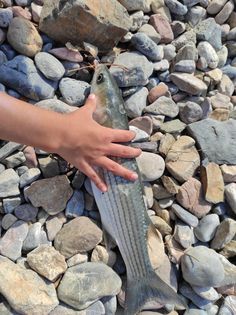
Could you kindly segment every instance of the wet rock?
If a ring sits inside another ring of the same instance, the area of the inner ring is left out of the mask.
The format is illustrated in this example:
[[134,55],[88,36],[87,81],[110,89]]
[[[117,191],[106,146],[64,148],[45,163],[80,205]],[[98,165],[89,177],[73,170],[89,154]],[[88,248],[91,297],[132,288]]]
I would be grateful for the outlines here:
[[211,248],[218,250],[221,249],[228,243],[233,239],[236,233],[236,221],[232,219],[228,218],[221,222],[221,223],[217,228],[215,235],[211,243]]
[[55,248],[63,255],[68,258],[78,253],[83,253],[91,250],[102,241],[102,232],[92,220],[88,218],[84,217],[80,217],[74,219],[68,223],[64,225],[62,229],[58,232],[55,238],[54,243]]
[[200,163],[199,155],[194,145],[195,143],[193,139],[187,136],[181,136],[171,147],[168,153],[165,161],[167,169],[171,173],[173,177],[177,179],[178,181],[183,182],[189,179],[194,174]]
[[[34,271],[25,269],[15,264],[8,259],[1,256],[0,259],[0,287],[1,293],[7,300],[10,305],[14,310],[20,314],[27,314],[32,315],[43,314],[47,314],[55,308],[59,303],[57,298],[56,291],[53,284],[47,284],[43,281],[41,277],[37,275]],[[20,283],[20,289],[19,291],[18,283]]]
[[[93,263],[89,262],[69,268],[64,275],[62,279],[58,288],[58,293],[59,299],[67,304],[72,306],[77,309],[83,309],[87,307],[101,298],[105,296],[117,295],[120,290],[121,286],[121,280],[113,270],[109,267],[104,264],[100,263]],[[83,276],[86,274],[86,277]]]
[[147,152],[142,152],[142,153],[137,159],[138,166],[141,173],[142,179],[145,181],[153,181],[161,177],[164,171],[165,167],[165,163],[162,157],[156,154],[151,153]]
[[176,84],[179,89],[192,95],[196,95],[201,94],[206,92],[207,87],[204,82],[191,74],[185,73],[171,73],[170,78],[173,83]]
[[220,224],[219,216],[216,214],[210,214],[203,217],[199,222],[199,224],[196,228],[195,226],[194,233],[195,235],[198,239],[199,240],[203,242],[208,242],[212,240],[215,235],[217,228]]
[[8,29],[7,36],[8,41],[16,51],[23,55],[30,57],[32,57],[36,55],[42,48],[42,40],[37,30],[33,24],[29,21],[23,18],[19,17],[15,17],[10,24]]
[[[119,2],[113,0],[109,2],[106,2],[95,5],[93,1],[86,2],[87,7],[85,8],[82,3],[73,2],[64,4],[62,0],[58,6],[56,3],[46,2],[41,13],[39,26],[40,30],[48,35],[55,40],[63,43],[70,42],[73,44],[80,44],[85,41],[96,46],[103,51],[108,51],[113,48],[118,41],[126,34],[131,24],[127,11]],[[110,34],[110,36],[102,36],[99,34]],[[84,25],[88,25],[85,31]]]
[[46,212],[52,215],[56,214],[64,210],[66,206],[67,201],[69,200],[72,195],[72,189],[69,184],[68,178],[64,175],[60,176],[56,176],[52,178],[45,179],[39,180],[33,183],[25,192],[26,197],[28,198],[35,207],[43,207]]
[[[183,274],[184,279],[192,285],[200,286],[205,287],[217,286],[223,280],[224,276],[224,269],[222,264],[216,252],[203,246],[196,246],[198,247],[191,248],[187,250],[181,260],[181,266]],[[206,264],[205,262],[209,262]]]
[[53,282],[55,282],[59,276],[65,272],[67,268],[67,265],[65,261],[65,258],[51,246],[46,245],[42,245],[30,252],[27,256],[27,262],[32,269],[49,280]]
[[18,189],[20,179],[16,172],[12,169],[7,169],[0,174],[0,198],[15,196],[20,194],[19,187]]

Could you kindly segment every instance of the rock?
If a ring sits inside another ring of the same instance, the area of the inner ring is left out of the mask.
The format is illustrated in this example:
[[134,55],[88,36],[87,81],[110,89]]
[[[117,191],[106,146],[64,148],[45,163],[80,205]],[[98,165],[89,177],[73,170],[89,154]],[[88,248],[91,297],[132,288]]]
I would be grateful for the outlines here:
[[[45,33],[55,40],[63,43],[70,42],[76,45],[80,45],[84,41],[94,45],[102,51],[108,51],[113,48],[118,41],[125,35],[131,26],[131,22],[128,14],[125,8],[121,4],[114,0],[105,2],[95,5],[93,0],[86,1],[86,7],[81,3],[74,1],[65,4],[64,2],[60,0],[59,3],[52,3],[49,1],[45,1],[41,14],[39,27],[41,31]],[[102,36],[99,34],[107,34],[107,36]],[[83,25],[87,25],[86,30]]]
[[194,73],[196,68],[196,65],[194,60],[180,60],[180,61],[176,63],[174,67],[174,71],[179,72],[190,73]]
[[150,6],[152,1],[150,0],[141,0],[135,1],[121,0],[117,0],[129,11],[136,11],[140,10],[146,13],[149,12],[150,12]]
[[213,96],[210,98],[211,104],[213,109],[221,108],[230,109],[230,104],[232,107],[232,104],[230,102],[230,97],[226,95],[219,93],[217,93],[217,94]]
[[180,188],[176,196],[177,201],[179,202],[181,206],[182,206],[188,210],[193,214],[199,218],[201,218],[205,216],[211,209],[211,204],[204,200],[201,182],[194,178],[191,178],[183,184]]
[[169,121],[162,124],[161,123],[160,130],[165,133],[176,134],[176,133],[178,134],[184,130],[186,126],[186,124],[182,122],[178,119],[174,119],[174,120]]
[[161,46],[159,46],[150,38],[146,34],[138,32],[139,33],[134,34],[131,39],[131,44],[139,51],[149,59],[152,61],[158,61],[162,59],[163,55],[163,49],[161,49]]
[[228,0],[213,0],[208,4],[207,9],[207,11],[208,13],[213,15],[219,13],[219,10],[220,12]]
[[[224,122],[220,122],[215,120],[210,119],[206,119],[201,121],[190,124],[187,128],[188,131],[198,144],[202,152],[203,158],[208,159],[209,162],[214,162],[217,164],[234,164],[236,156],[236,152],[234,148],[236,128],[236,120],[229,120]],[[232,150],[228,150],[229,147]]]
[[234,91],[234,87],[233,83],[229,77],[223,73],[222,78],[219,83],[217,87],[217,88],[219,92],[220,93],[228,96],[232,96]]
[[220,299],[221,295],[212,287],[206,287],[192,286],[192,288],[196,294],[197,294],[204,299],[215,302],[216,301],[219,299]]
[[23,152],[18,152],[12,155],[7,157],[3,162],[6,166],[8,168],[13,168],[18,166],[25,162],[26,160],[25,156]]
[[177,116],[179,112],[179,108],[178,107],[172,99],[165,96],[160,96],[155,102],[148,106],[144,108],[144,113],[148,113],[156,115],[165,115],[165,116],[173,118]]
[[56,216],[52,216],[54,217],[50,217],[46,222],[46,227],[48,239],[49,241],[53,241],[56,235],[61,229],[63,224],[62,220],[60,220],[60,218]]
[[187,249],[188,248],[194,243],[194,236],[193,231],[189,225],[184,223],[181,221],[177,221],[176,223],[173,237],[182,247]]
[[60,173],[59,166],[57,160],[49,156],[45,158],[40,158],[38,159],[39,163],[39,167],[42,173],[44,178],[47,178],[59,175]]
[[24,252],[28,252],[39,246],[41,242],[41,227],[42,227],[40,222],[37,222],[29,226],[29,230],[27,235],[23,243],[23,247],[22,248]]
[[137,161],[138,165],[141,175],[143,181],[153,181],[161,177],[164,171],[165,167],[165,163],[162,157],[156,154],[151,153],[147,152],[142,152],[140,156],[138,158],[137,156]]
[[155,28],[151,25],[149,24],[145,24],[143,25],[139,28],[138,32],[144,33],[145,34],[150,38],[157,44],[160,42],[161,38],[160,34],[156,32]]
[[[71,106],[59,100],[53,99],[45,99],[47,100],[43,100],[34,104],[34,106],[36,106],[50,110],[52,110],[61,113],[68,113],[77,110],[77,107]],[[44,175],[43,169],[41,169],[41,170],[43,174]],[[43,176],[46,177],[52,177],[52,176]],[[60,174],[56,174],[53,176],[57,175],[59,175]],[[57,164],[57,169],[58,167],[58,162]],[[40,158],[39,160],[41,160]]]
[[82,62],[83,60],[83,58],[79,51],[70,50],[66,47],[60,47],[58,48],[54,48],[49,50],[48,53],[52,54],[53,55],[59,59],[64,60],[71,62]]
[[0,27],[7,28],[12,20],[13,18],[13,13],[11,9],[12,8],[1,8],[0,11]]
[[175,140],[174,136],[172,136],[172,135],[168,133],[166,134],[161,138],[159,147],[159,151],[162,155],[166,156],[168,153],[173,144],[174,144]]
[[21,94],[29,98],[37,101],[41,99],[50,98],[54,96],[55,89],[56,87],[55,82],[50,81],[40,75],[31,59],[25,56],[20,55],[0,66],[0,81],[7,86],[15,90]]
[[224,278],[220,284],[219,283],[218,287],[222,287],[231,285],[235,285],[236,279],[236,267],[235,265],[231,263],[223,256],[219,254],[218,255],[218,256],[224,268]]
[[32,13],[33,21],[37,23],[39,22],[42,9],[42,6],[40,5],[35,4],[37,3],[32,2],[31,5],[31,9]]
[[197,39],[200,41],[206,41],[210,43],[216,51],[220,50],[222,48],[221,33],[222,32],[220,27],[216,22],[214,18],[207,18],[199,23],[195,28],[196,36],[197,34]]
[[168,170],[172,175],[175,178],[181,182],[185,181],[192,177],[196,170],[200,164],[200,160],[199,155],[194,145],[195,143],[193,139],[187,136],[181,136],[171,147],[167,155],[165,162],[166,162],[166,166]]
[[150,136],[152,134],[153,128],[153,124],[151,118],[147,116],[142,116],[144,117],[138,117],[134,119],[129,122],[129,126],[133,126],[138,128],[146,133]]
[[[223,280],[224,276],[224,269],[222,264],[216,252],[203,246],[198,246],[193,248],[189,248],[181,258],[181,266],[184,279],[192,285],[204,287],[213,287],[218,285]],[[208,262],[206,265],[206,261]]]
[[14,261],[18,259],[21,255],[21,253],[23,242],[27,235],[28,231],[28,224],[23,221],[17,221],[9,228],[0,241],[0,254],[9,258]]
[[146,85],[148,79],[151,75],[153,71],[153,63],[149,62],[147,58],[138,52],[127,52],[119,54],[117,58],[115,58],[114,63],[123,66],[129,70],[127,70],[117,67],[110,67],[110,71],[116,80],[119,87],[142,86]]
[[225,193],[226,199],[230,206],[233,212],[236,213],[236,193],[235,195],[236,189],[236,183],[232,183],[225,186]]
[[17,218],[24,221],[28,222],[29,221],[34,221],[36,218],[38,212],[38,208],[36,208],[33,206],[29,204],[22,204],[18,206],[14,209],[14,212]]
[[189,101],[187,101],[185,105],[186,106],[181,107],[180,110],[180,117],[183,122],[187,124],[189,124],[197,121],[202,119],[203,113],[201,106],[196,103]]
[[223,249],[221,250],[220,254],[227,258],[235,257],[236,255],[236,241],[234,240],[231,241],[225,245]]
[[181,257],[184,255],[184,248],[176,241],[175,240],[172,235],[167,235],[165,238],[166,245],[168,253],[169,258],[171,262],[172,262],[175,264],[179,264],[180,262]]
[[85,205],[84,195],[82,191],[74,191],[74,192],[71,198],[68,202],[66,208],[66,213],[65,211],[66,216],[70,218],[74,218],[82,215],[84,211]]
[[61,274],[62,274],[66,271],[67,267],[64,256],[63,256],[58,252],[54,249],[54,247],[46,245],[42,245],[29,253],[28,252],[27,258],[27,262],[32,269],[42,276],[53,282],[55,282]]
[[3,229],[8,230],[17,220],[17,218],[13,215],[11,213],[4,215],[4,217],[2,219],[2,220],[1,224]]
[[70,187],[68,179],[66,175],[57,176],[50,178],[39,180],[33,183],[25,192],[26,196],[35,207],[43,207],[46,212],[52,215],[56,214],[64,210],[66,206],[67,201],[69,200],[72,195],[72,188]]
[[229,183],[236,182],[236,166],[234,165],[224,165],[226,164],[220,166],[220,168],[222,173],[223,179],[225,183]]
[[217,164],[213,163],[209,163],[208,165],[204,166],[201,167],[201,180],[203,187],[203,188],[205,195],[205,200],[211,203],[212,203],[216,204],[224,201],[224,183],[222,175],[220,168]]
[[170,25],[168,21],[165,17],[160,14],[153,14],[155,15],[151,15],[150,18],[149,22],[154,28],[161,36],[161,42],[166,44],[171,42],[174,38],[173,32]]
[[203,217],[199,222],[199,224],[196,228],[195,226],[194,233],[195,235],[198,239],[199,240],[203,242],[208,242],[212,240],[215,235],[217,228],[220,224],[219,216],[216,214],[210,214]]
[[15,196],[20,194],[19,187],[18,189],[20,179],[16,172],[12,169],[7,169],[0,174],[0,198]]
[[90,85],[86,82],[73,79],[69,78],[64,78],[60,81],[59,88],[61,93],[64,100],[67,104],[75,106],[79,106],[83,105],[90,92]]
[[80,217],[74,219],[68,223],[64,225],[62,229],[58,232],[55,238],[54,243],[55,248],[63,255],[68,258],[78,253],[83,253],[91,250],[102,241],[102,231],[96,225],[93,221],[85,217]]
[[175,72],[177,73],[171,73],[170,78],[173,83],[181,90],[188,93],[188,94],[195,95],[201,94],[206,92],[207,88],[207,87],[204,82],[191,74],[185,73],[179,73]]
[[159,98],[163,96],[166,96],[168,91],[168,87],[165,83],[161,82],[161,83],[152,88],[149,92],[148,97],[149,103],[153,103],[154,102]]
[[21,198],[19,197],[15,197],[11,198],[4,198],[3,200],[3,204],[4,212],[7,213],[12,213],[15,208],[19,205],[21,204]]
[[163,47],[164,51],[164,58],[169,61],[171,61],[175,58],[176,54],[176,49],[174,45],[170,44],[166,45]]
[[165,0],[165,3],[166,5],[173,14],[181,15],[185,15],[188,11],[188,9],[186,5],[184,5],[177,0]]
[[71,267],[75,265],[83,263],[88,262],[88,254],[86,253],[82,254],[77,254],[68,259],[67,262],[68,267]]
[[[69,268],[64,275],[62,279],[58,288],[58,293],[59,299],[67,304],[72,306],[77,309],[83,309],[87,307],[101,298],[105,296],[117,295],[120,290],[121,286],[121,280],[113,270],[109,267],[104,264],[100,263],[93,263],[89,262]],[[83,276],[86,274],[86,277]],[[86,290],[84,289],[86,286]]]
[[206,9],[205,9],[200,6],[195,6],[191,8],[190,7],[186,16],[186,20],[188,21],[191,26],[196,26],[199,22],[205,18],[206,18]]
[[224,220],[223,220],[219,226],[218,226],[214,237],[211,243],[211,248],[218,250],[224,248],[225,245],[231,241],[234,237],[236,233],[236,221],[232,219],[228,218]]
[[30,184],[38,179],[41,174],[40,170],[37,168],[30,168],[20,176],[20,188],[26,187],[25,186]]
[[157,216],[152,216],[150,217],[152,222],[156,228],[161,234],[163,237],[172,233],[172,229],[161,217]]
[[37,67],[43,74],[47,79],[54,81],[59,81],[63,76],[65,72],[65,69],[61,62],[58,61],[55,57],[48,53],[44,52],[40,52],[36,54],[35,58],[35,62]]
[[30,11],[26,7],[25,9],[19,6],[12,6],[12,10],[14,18],[15,17],[19,17],[24,18],[30,21],[31,21],[32,17],[32,15]]
[[109,297],[105,297],[101,299],[102,302],[105,308],[105,314],[108,315],[112,315],[116,313],[117,307],[117,300],[116,296],[107,296]]
[[138,90],[138,91],[127,98],[125,100],[125,109],[129,118],[135,118],[141,116],[143,111],[146,106],[147,100],[148,91],[146,87],[144,87]]
[[[57,298],[56,291],[53,284],[47,284],[43,281],[41,277],[37,275],[34,271],[25,269],[15,264],[8,259],[4,257],[0,257],[0,287],[1,293],[7,300],[10,305],[14,310],[20,314],[27,314],[32,315],[43,314],[47,314],[55,308],[59,303]],[[18,282],[21,284],[19,291]]]
[[[172,203],[171,209],[177,216],[178,217],[183,221],[189,225],[193,227],[197,227],[199,222],[197,217],[191,214],[183,208],[176,203],[174,203],[173,205]],[[217,214],[216,216],[218,217]]]
[[219,313],[217,314],[222,315],[234,315],[236,304],[236,297],[234,296],[227,296],[224,301],[221,307],[220,308]]
[[213,69],[217,68],[217,67],[219,60],[218,55],[217,55],[215,50],[214,49],[211,45],[211,44],[206,41],[203,41],[199,43],[197,47],[199,56],[205,59],[207,63],[208,67]]
[[234,4],[233,0],[231,0],[227,2],[223,8],[215,17],[215,19],[216,23],[220,24],[220,25],[227,21],[227,20],[230,16],[234,9]]
[[29,21],[23,18],[19,17],[15,17],[11,22],[8,29],[7,36],[8,41],[15,50],[21,54],[30,57],[34,57],[42,48],[42,40],[37,30],[33,24]]
[[108,250],[104,247],[99,245],[97,245],[94,249],[91,256],[91,262],[102,262],[109,266],[109,267],[113,267],[116,261],[116,253],[110,250]]

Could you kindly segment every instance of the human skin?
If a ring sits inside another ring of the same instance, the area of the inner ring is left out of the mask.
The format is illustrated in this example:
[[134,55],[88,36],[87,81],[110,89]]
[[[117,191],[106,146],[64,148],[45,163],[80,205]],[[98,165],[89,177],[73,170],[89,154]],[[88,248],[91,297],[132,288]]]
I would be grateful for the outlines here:
[[9,96],[5,92],[0,92],[0,138],[5,140],[12,141],[39,148],[45,151],[58,154],[89,177],[95,183],[98,188],[104,192],[107,190],[107,186],[96,171],[95,167],[101,167],[127,179],[133,181],[137,179],[138,175],[120,165],[112,160],[109,156],[128,158],[133,158],[139,156],[142,151],[119,143],[131,141],[135,136],[134,132],[126,130],[116,130],[104,127],[98,124],[93,118],[93,114],[96,109],[96,98],[93,93],[89,96],[84,106],[73,112],[65,114],[58,113],[37,107],[25,102]]

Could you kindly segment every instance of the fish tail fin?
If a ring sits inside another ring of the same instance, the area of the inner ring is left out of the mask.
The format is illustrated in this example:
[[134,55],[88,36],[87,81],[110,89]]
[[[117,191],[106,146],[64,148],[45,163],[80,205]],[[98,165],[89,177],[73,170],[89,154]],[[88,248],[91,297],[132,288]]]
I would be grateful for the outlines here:
[[153,269],[145,276],[147,277],[131,279],[127,279],[127,284],[125,304],[125,308],[124,315],[135,315],[139,313],[146,302],[151,301],[156,301],[162,304],[173,304],[183,309],[188,308],[184,300],[167,284],[157,275]]

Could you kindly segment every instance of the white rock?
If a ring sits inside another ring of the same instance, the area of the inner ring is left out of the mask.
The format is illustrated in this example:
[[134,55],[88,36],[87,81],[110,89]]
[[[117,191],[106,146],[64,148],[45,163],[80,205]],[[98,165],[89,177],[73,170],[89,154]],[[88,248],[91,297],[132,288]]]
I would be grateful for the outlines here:
[[159,178],[163,175],[165,168],[165,163],[162,157],[156,154],[147,152],[142,152],[142,153],[137,159],[138,166],[141,173],[141,174],[143,181],[153,181]]

